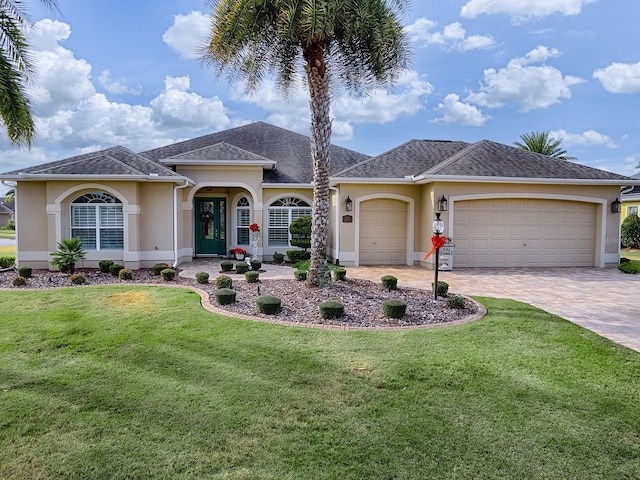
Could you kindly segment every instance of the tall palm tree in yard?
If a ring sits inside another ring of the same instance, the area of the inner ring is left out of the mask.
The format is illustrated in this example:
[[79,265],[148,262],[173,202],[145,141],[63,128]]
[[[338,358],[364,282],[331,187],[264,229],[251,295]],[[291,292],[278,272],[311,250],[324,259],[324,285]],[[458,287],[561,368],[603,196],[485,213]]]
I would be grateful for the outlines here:
[[[32,69],[29,59],[28,46],[25,34],[29,24],[26,16],[24,0],[0,0],[0,120],[4,125],[8,139],[15,146],[25,145],[30,146],[35,132],[35,127],[26,93],[26,86],[31,77]],[[45,5],[51,8],[57,8],[56,0],[39,0]]]
[[561,140],[550,137],[550,133],[548,132],[533,132],[521,135],[522,143],[517,141],[513,143],[522,149],[533,152],[564,160],[572,160],[576,158],[567,155],[567,151],[561,148]]
[[363,93],[368,87],[391,85],[407,64],[408,47],[399,16],[404,10],[407,0],[210,0],[212,11],[212,31],[204,52],[205,62],[216,67],[218,74],[227,73],[230,79],[244,81],[248,92],[252,92],[264,78],[270,75],[275,76],[279,88],[287,93],[298,79],[300,70],[304,72],[310,98],[311,124],[311,150],[314,172],[311,260],[307,283],[311,286],[327,286],[330,280],[326,257],[329,214],[329,150],[331,138],[330,95],[331,87],[343,87],[352,92]]

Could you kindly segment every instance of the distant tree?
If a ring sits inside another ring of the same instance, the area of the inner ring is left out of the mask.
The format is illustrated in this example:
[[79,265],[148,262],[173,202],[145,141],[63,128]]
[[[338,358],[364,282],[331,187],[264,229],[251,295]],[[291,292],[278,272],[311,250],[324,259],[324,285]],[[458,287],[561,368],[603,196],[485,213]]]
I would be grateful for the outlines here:
[[4,198],[4,202],[9,203],[15,200],[15,189],[13,188],[6,192]]
[[[29,23],[26,18],[25,9],[25,0],[1,0],[0,5],[0,120],[4,125],[8,139],[14,145],[18,146],[25,145],[30,147],[35,132],[35,128],[28,99],[26,95],[26,86],[31,77],[32,69],[29,59],[28,45],[25,35]],[[45,5],[51,8],[57,8],[56,0],[39,0]]]
[[522,143],[518,141],[514,142],[514,145],[524,150],[533,152],[564,160],[572,160],[576,158],[567,155],[567,151],[561,148],[562,141],[551,137],[549,132],[531,132],[531,133],[521,135]]
[[623,246],[631,248],[636,248],[640,247],[640,217],[635,214],[631,214],[626,217],[623,222],[621,228],[621,242]]

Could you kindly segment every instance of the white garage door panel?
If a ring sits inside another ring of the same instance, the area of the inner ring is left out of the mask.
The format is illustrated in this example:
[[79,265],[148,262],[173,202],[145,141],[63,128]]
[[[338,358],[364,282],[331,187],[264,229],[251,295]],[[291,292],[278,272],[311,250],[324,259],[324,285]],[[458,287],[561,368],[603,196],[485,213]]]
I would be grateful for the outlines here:
[[455,202],[454,235],[454,266],[463,267],[566,266],[591,266],[595,265],[596,206],[588,203],[539,199],[488,199]]
[[407,203],[391,199],[376,199],[360,203],[360,264],[364,265],[399,264],[406,264],[407,224]]

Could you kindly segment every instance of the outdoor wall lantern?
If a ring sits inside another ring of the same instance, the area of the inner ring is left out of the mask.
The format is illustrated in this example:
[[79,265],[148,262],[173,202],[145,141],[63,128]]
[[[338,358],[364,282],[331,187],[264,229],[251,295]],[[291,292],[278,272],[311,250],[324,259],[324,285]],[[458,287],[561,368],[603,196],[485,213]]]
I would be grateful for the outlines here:
[[620,213],[621,213],[621,203],[617,197],[616,200],[611,203],[611,212],[615,214]]
[[432,230],[434,234],[434,238],[432,238],[432,244],[435,249],[435,276],[433,288],[434,296],[434,300],[437,300],[438,292],[438,283],[439,261],[439,252],[442,242],[440,236],[444,231],[444,223],[440,217],[440,212],[436,213],[435,212],[436,218],[432,225]]
[[348,211],[352,211],[353,207],[353,202],[350,198],[349,195],[345,201],[345,210]]
[[444,195],[443,194],[441,198],[438,202],[438,210],[441,212],[446,212],[448,208],[448,200],[446,199]]

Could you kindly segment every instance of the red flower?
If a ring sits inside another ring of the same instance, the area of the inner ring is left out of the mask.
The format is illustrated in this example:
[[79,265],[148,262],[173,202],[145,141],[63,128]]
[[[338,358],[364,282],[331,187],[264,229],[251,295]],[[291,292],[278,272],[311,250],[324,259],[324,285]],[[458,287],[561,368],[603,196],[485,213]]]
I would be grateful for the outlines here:
[[256,223],[252,223],[249,227],[251,232],[260,232],[260,226]]
[[235,249],[235,254],[244,255],[246,254],[246,250],[242,248],[238,247],[236,248]]

